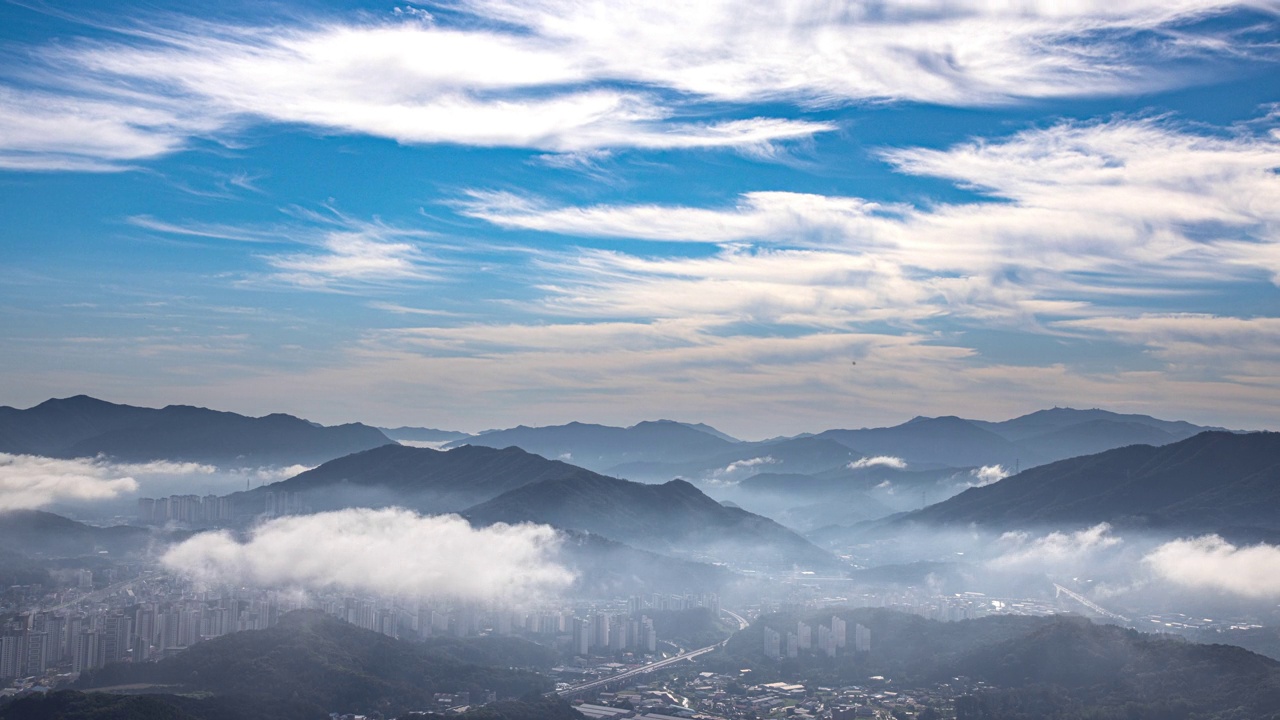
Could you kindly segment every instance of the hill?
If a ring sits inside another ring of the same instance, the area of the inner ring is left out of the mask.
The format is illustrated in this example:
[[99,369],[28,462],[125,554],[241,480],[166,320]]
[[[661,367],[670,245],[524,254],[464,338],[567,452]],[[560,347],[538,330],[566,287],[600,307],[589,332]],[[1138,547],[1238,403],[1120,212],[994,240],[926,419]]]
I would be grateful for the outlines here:
[[501,449],[468,445],[445,451],[396,445],[386,445],[336,459],[286,480],[231,495],[236,507],[262,511],[267,493],[294,492],[302,494],[304,503],[313,510],[399,505],[425,513],[458,512],[530,483],[593,473],[580,467],[542,457],[514,447]]
[[829,566],[835,562],[834,558],[776,522],[737,508],[723,506],[686,481],[674,480],[661,485],[647,485],[585,472],[525,485],[465,511],[467,517],[482,524],[532,522],[545,523],[563,528],[587,531],[646,549],[685,556],[781,566],[802,565]]
[[357,424],[326,427],[282,413],[257,418],[189,406],[173,405],[158,409],[115,404],[82,395],[64,399],[53,399],[24,410],[7,407],[0,408],[0,442],[8,443],[0,451],[31,453],[54,457],[89,457],[101,454],[121,461],[140,462],[161,459],[199,462],[227,466],[312,465],[355,452],[393,442],[375,428]]
[[457,447],[466,444],[499,448],[515,446],[550,459],[561,459],[598,472],[606,472],[616,466],[631,462],[654,461],[672,462],[707,457],[724,453],[735,443],[714,429],[665,420],[642,422],[626,428],[575,422],[558,426],[534,427],[520,426],[512,429],[493,431],[452,443],[448,447]]
[[0,511],[0,548],[38,558],[92,555],[105,551],[113,555],[122,555],[145,551],[153,538],[151,530],[130,526],[98,527],[81,523],[62,516],[42,511],[26,510]]
[[[465,641],[430,644],[408,643],[350,625],[317,611],[295,611],[282,617],[280,623],[266,630],[238,632],[201,642],[181,653],[156,663],[118,664],[83,674],[75,686],[81,690],[122,685],[156,684],[173,693],[210,693],[243,709],[253,709],[245,718],[286,718],[323,717],[332,712],[381,712],[391,717],[410,710],[431,707],[433,693],[468,691],[481,698],[484,691],[493,691],[503,698],[517,697],[547,689],[547,682],[535,672],[507,669],[513,662],[511,648],[459,648]],[[551,658],[545,648],[509,638],[511,642],[529,647],[520,653],[549,666]]]
[[1106,521],[1118,525],[1176,529],[1180,531],[1258,531],[1269,533],[1280,531],[1280,433],[1250,433],[1206,432],[1179,442],[1159,447],[1136,445],[1039,466],[985,487],[972,488],[952,498],[897,519],[897,523],[963,524],[972,523],[1002,528],[1017,527],[1085,525]]
[[740,577],[723,567],[706,563],[680,559],[643,550],[591,533],[568,530],[559,552],[559,560],[576,575],[571,594],[578,597],[616,597],[656,592],[677,594],[713,592],[720,593]]
[[430,428],[404,426],[396,428],[377,428],[387,437],[398,442],[442,444],[463,440],[471,437],[468,433]]

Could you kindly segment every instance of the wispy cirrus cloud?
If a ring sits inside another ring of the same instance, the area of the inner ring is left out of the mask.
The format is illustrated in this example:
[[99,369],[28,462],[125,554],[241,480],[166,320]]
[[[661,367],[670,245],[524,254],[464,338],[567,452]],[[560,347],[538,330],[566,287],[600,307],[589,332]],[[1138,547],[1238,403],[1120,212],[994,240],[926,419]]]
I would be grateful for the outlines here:
[[[257,122],[299,124],[331,133],[371,135],[409,144],[445,143],[579,153],[615,148],[671,149],[732,148],[767,157],[783,144],[837,129],[830,121],[802,117],[812,109],[872,101],[911,101],[962,106],[1008,103],[1028,98],[1091,96],[1149,91],[1194,81],[1196,67],[1242,56],[1270,56],[1275,49],[1232,29],[1232,23],[1201,22],[1235,10],[1274,12],[1266,5],[1199,0],[1107,3],[876,3],[775,0],[744,5],[722,0],[682,8],[659,2],[467,0],[455,6],[456,24],[401,12],[383,19],[335,17],[283,24],[236,26],[173,16],[160,25],[115,24],[112,40],[77,40],[29,50],[29,61],[4,73],[0,168],[110,170],[179,150],[198,138],[228,137]],[[791,105],[790,112],[760,115],[752,106],[779,102]],[[731,103],[730,113],[712,103]]]
[[148,216],[137,216],[127,219],[132,226],[165,235],[212,240],[228,240],[262,246],[256,255],[270,270],[248,274],[241,278],[241,283],[283,285],[302,289],[343,291],[378,285],[387,286],[408,282],[440,279],[439,266],[448,263],[425,246],[434,234],[419,229],[357,219],[328,208],[321,212],[292,208],[293,221],[276,225],[242,226],[217,223],[164,221]]
[[1271,271],[1280,241],[1280,141],[1263,131],[1195,132],[1163,119],[1117,119],[1093,123],[1065,123],[996,140],[973,141],[941,150],[908,148],[883,151],[884,158],[902,173],[945,178],[990,196],[991,200],[923,206],[883,205],[860,198],[777,192],[748,193],[735,206],[718,208],[648,205],[554,206],[541,199],[502,193],[472,192],[459,204],[462,212],[500,226],[591,238],[631,238],[721,245],[714,256],[650,258],[592,249],[562,264],[566,274],[578,280],[552,285],[550,305],[579,313],[623,314],[650,305],[656,314],[697,292],[714,312],[736,306],[743,316],[776,306],[774,317],[803,322],[804,310],[817,325],[832,317],[863,320],[893,314],[904,321],[942,314],[1024,321],[1037,315],[1090,316],[1089,303],[1110,296],[1175,289],[1187,281],[1228,282],[1265,278]]

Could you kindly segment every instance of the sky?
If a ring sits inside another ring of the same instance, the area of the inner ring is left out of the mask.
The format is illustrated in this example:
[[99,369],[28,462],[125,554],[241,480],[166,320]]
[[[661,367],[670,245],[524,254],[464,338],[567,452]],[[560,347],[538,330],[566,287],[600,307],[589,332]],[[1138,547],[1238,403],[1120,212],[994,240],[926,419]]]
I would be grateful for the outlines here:
[[327,423],[354,421],[468,430],[581,421],[625,425],[657,417],[709,423],[743,438],[899,423],[919,414],[1001,419],[1052,406],[1099,407],[1237,428],[1280,428],[1280,1],[818,1],[460,0],[439,3],[231,2],[216,4],[0,0],[0,403],[20,407],[79,393],[139,405],[193,404],[257,415],[283,411]]

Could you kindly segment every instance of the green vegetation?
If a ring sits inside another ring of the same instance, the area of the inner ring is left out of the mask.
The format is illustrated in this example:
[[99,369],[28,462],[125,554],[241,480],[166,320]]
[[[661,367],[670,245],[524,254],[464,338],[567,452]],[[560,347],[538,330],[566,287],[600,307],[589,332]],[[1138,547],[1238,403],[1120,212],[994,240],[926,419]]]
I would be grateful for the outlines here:
[[669,641],[689,649],[705,647],[719,642],[729,637],[736,628],[736,624],[731,627],[720,620],[709,608],[699,607],[683,610],[645,610],[641,614],[653,620],[655,633],[660,640]]
[[547,689],[546,681],[534,672],[509,669],[509,665],[525,662],[532,666],[547,666],[554,662],[553,652],[512,638],[450,639],[417,644],[400,641],[349,625],[313,610],[286,614],[279,625],[266,630],[235,633],[201,643],[174,657],[152,664],[114,665],[84,674],[76,685],[81,690],[143,683],[176,686],[183,692],[212,692],[217,702],[198,703],[184,710],[202,718],[213,717],[230,703],[241,707],[244,718],[313,718],[332,712],[380,712],[387,716],[431,707],[434,693],[466,691],[478,696],[488,689],[503,697],[517,697]]

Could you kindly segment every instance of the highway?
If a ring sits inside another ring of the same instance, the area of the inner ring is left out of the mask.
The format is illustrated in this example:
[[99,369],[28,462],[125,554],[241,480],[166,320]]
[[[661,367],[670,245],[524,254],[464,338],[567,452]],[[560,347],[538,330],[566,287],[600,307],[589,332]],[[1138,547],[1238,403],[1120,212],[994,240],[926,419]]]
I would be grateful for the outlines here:
[[1094,612],[1105,617],[1126,623],[1130,622],[1129,618],[1101,607],[1095,603],[1075,592],[1055,582],[1054,586],[1058,594],[1064,594],[1083,605]]
[[111,585],[91,592],[55,606],[42,608],[42,611],[49,612],[59,611],[71,607],[87,603],[94,603],[99,602],[117,593],[125,591],[140,583],[155,579],[164,575],[151,571],[146,571],[138,577]]
[[[643,666],[607,677],[568,687],[548,694],[554,694],[564,697],[569,697],[601,688],[622,680],[656,671],[686,660],[691,660],[722,647],[729,641],[727,639],[713,645],[686,652]],[[727,614],[737,622],[740,630],[744,629],[749,626],[749,622],[740,615],[731,611],[722,609],[723,613]]]

